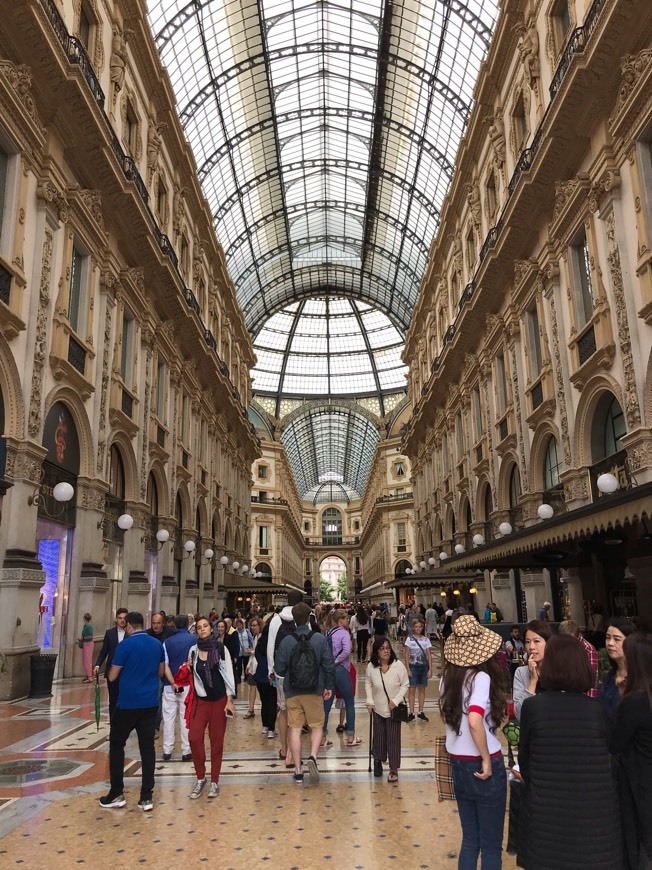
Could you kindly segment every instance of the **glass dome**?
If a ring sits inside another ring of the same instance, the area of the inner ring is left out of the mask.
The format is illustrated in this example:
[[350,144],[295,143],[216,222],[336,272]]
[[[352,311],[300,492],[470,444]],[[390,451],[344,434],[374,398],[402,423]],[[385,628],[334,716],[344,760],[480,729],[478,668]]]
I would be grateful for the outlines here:
[[360,395],[405,390],[407,368],[401,361],[403,338],[386,314],[361,301],[337,297],[324,297],[303,300],[288,305],[268,319],[253,342],[258,362],[252,373],[254,393],[306,397]]

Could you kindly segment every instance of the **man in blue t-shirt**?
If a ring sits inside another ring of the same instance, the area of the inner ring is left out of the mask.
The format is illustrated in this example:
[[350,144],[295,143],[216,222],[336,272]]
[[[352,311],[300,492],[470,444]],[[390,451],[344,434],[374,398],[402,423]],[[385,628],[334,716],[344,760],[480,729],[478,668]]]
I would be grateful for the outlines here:
[[136,729],[141,756],[142,777],[139,807],[146,812],[153,809],[152,795],[154,786],[155,754],[155,723],[158,707],[159,687],[164,671],[164,651],[161,642],[145,634],[143,615],[137,612],[129,612],[127,616],[124,641],[117,647],[108,676],[109,681],[120,679],[117,706],[111,719],[110,734],[110,792],[99,800],[102,808],[119,808],[125,805],[123,777],[124,773],[125,745],[132,731]]

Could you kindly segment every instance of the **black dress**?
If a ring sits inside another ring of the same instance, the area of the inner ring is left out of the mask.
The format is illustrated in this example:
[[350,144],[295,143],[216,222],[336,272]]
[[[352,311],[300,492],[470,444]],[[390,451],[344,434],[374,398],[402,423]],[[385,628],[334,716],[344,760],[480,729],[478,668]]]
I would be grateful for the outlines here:
[[558,692],[544,692],[523,702],[520,722],[519,766],[526,783],[519,818],[518,843],[518,866],[531,870],[576,870],[579,866],[598,870],[619,870],[623,867],[618,809],[609,753],[609,725],[602,704],[582,694]]
[[640,851],[646,856],[649,862],[652,858],[652,712],[647,694],[638,692],[624,697],[617,708],[614,728],[609,748],[617,758],[616,765],[624,848],[624,859],[623,867],[627,870],[636,870],[645,865],[641,859]]

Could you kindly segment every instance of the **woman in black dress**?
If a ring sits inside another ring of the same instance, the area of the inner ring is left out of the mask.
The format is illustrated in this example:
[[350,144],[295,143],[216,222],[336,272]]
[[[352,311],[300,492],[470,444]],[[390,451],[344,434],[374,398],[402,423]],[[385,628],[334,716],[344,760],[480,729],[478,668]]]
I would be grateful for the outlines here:
[[585,694],[594,686],[595,675],[582,646],[573,636],[557,635],[548,641],[539,674],[540,693],[523,701],[520,719],[519,765],[525,788],[519,818],[518,845],[518,866],[531,870],[577,870],[578,866],[601,870],[614,870],[623,866],[617,802],[611,771],[609,751],[609,723],[603,705]]
[[624,641],[623,648],[627,664],[627,676],[623,697],[616,710],[616,719],[610,745],[611,751],[617,758],[617,777],[624,845],[624,870],[648,870],[652,865],[652,635],[637,632],[628,636]]

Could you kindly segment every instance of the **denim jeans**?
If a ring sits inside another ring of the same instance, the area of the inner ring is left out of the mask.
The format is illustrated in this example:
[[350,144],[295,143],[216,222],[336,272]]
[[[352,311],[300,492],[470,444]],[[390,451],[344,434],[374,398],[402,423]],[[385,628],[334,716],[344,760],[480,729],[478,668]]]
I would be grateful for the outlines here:
[[458,870],[476,870],[478,857],[481,853],[481,870],[500,870],[502,863],[502,843],[506,804],[506,772],[502,755],[492,758],[493,775],[488,780],[481,780],[473,775],[481,770],[480,760],[464,760],[452,758],[454,784],[463,837],[458,862]]
[[[346,732],[349,737],[355,735],[355,710],[354,697],[351,677],[348,668],[338,664],[335,668],[335,686],[341,695],[344,701],[346,710]],[[329,715],[332,705],[335,699],[335,692],[333,692],[329,700],[324,702],[325,713],[324,726],[324,731],[327,731]]]

